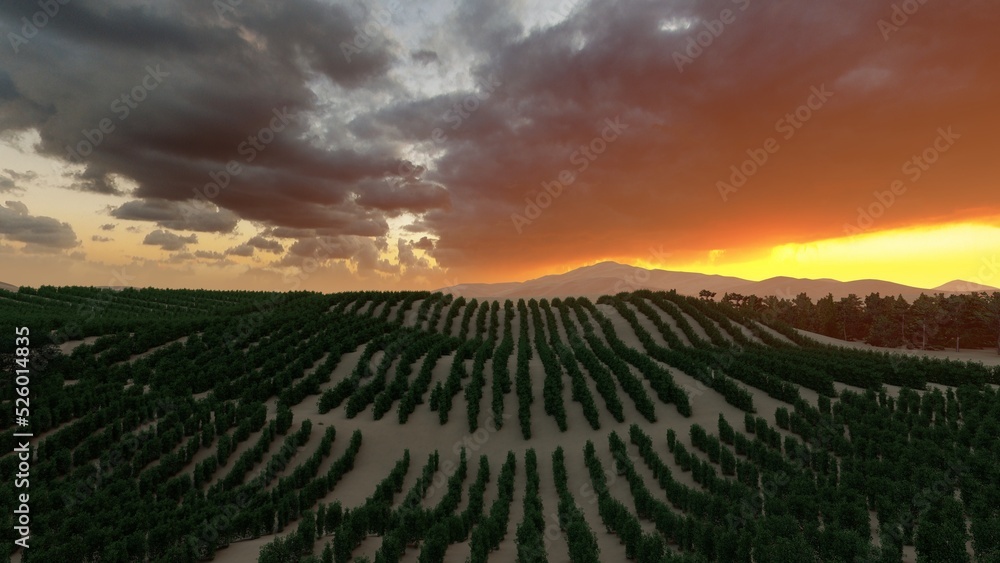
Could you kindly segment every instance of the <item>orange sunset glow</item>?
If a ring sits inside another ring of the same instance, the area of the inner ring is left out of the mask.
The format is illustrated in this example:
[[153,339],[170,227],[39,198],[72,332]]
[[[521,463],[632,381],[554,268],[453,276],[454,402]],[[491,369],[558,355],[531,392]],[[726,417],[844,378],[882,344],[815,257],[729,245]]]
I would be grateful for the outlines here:
[[[878,279],[929,289],[957,279],[987,285],[1000,285],[1000,204],[996,150],[1000,5],[986,2],[928,3],[856,2],[834,5],[716,0],[711,2],[553,3],[451,4],[433,1],[370,28],[372,36],[355,45],[366,14],[355,5],[329,4],[327,28],[284,29],[306,13],[233,14],[211,8],[149,7],[130,30],[106,36],[126,18],[125,11],[92,12],[86,26],[72,17],[73,6],[29,39],[23,36],[18,8],[0,8],[7,48],[0,50],[0,281],[16,285],[119,285],[283,290],[434,289],[463,283],[523,281],[608,260],[648,268],[728,275],[756,281],[772,277]],[[141,35],[195,20],[206,22],[181,50]]]

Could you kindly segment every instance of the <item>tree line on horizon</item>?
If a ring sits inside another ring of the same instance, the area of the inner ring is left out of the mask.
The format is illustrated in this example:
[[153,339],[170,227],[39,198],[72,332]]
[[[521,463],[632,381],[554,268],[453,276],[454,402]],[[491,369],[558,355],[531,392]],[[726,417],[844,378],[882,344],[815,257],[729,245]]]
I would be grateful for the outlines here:
[[[862,297],[852,294],[836,300],[831,293],[814,302],[804,291],[792,299],[774,296],[761,297],[751,294],[725,293],[719,302],[737,309],[758,313],[768,320],[784,322],[796,328],[848,341],[861,341],[875,346],[926,349],[960,348],[969,349],[995,348],[1000,355],[1000,292],[922,295],[910,302],[901,296],[882,296],[877,292]],[[705,300],[713,300],[717,294],[703,289],[698,296]]]

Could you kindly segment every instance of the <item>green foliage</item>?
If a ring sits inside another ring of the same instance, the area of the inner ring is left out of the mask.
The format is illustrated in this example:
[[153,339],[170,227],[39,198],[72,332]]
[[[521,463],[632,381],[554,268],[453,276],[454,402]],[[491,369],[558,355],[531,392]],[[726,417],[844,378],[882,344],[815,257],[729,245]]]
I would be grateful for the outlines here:
[[[722,304],[657,291],[601,298],[599,307],[585,299],[474,302],[426,292],[357,292],[340,294],[167,291],[45,287],[2,296],[0,317],[32,326],[32,335],[53,335],[29,359],[38,371],[32,382],[32,525],[39,533],[22,561],[207,561],[229,543],[284,532],[261,548],[261,561],[347,561],[366,536],[380,535],[378,561],[393,561],[418,548],[420,561],[442,561],[454,543],[469,542],[473,561],[488,558],[512,530],[519,560],[543,560],[549,547],[536,451],[524,450],[525,488],[514,491],[514,451],[502,465],[493,504],[483,511],[491,467],[482,455],[471,486],[465,450],[431,454],[419,474],[407,476],[409,451],[364,502],[342,507],[335,488],[354,468],[363,440],[355,431],[332,460],[336,430],[307,414],[311,408],[356,417],[371,407],[375,419],[393,410],[403,424],[421,408],[432,408],[447,425],[458,394],[464,392],[469,428],[478,429],[489,376],[495,422],[504,418],[504,395],[517,390],[519,428],[525,439],[541,429],[529,417],[537,394],[560,430],[573,423],[566,410],[579,406],[589,427],[600,428],[600,410],[623,422],[634,409],[646,423],[658,420],[653,396],[685,416],[712,403],[688,398],[715,393],[746,412],[741,426],[712,411],[678,435],[674,418],[652,438],[632,424],[628,443],[610,432],[608,473],[592,443],[583,448],[589,488],[569,480],[562,448],[551,456],[559,507],[551,506],[573,561],[600,561],[596,538],[583,515],[591,503],[607,530],[617,535],[627,555],[639,561],[900,561],[905,546],[914,545],[921,561],[965,561],[969,539],[976,560],[991,561],[998,555],[1000,396],[994,387],[1000,368],[823,347],[797,334],[781,319],[818,320],[839,307],[859,307],[845,319],[847,336],[893,342],[889,324],[910,344],[921,325],[885,323],[900,310],[899,299],[818,303],[811,314],[802,298],[788,312],[780,301],[730,295]],[[921,301],[907,309],[910,315],[959,303],[973,314],[989,297]],[[963,342],[985,339],[960,327],[981,325],[958,318],[928,338],[928,347],[960,333]],[[751,389],[780,401],[773,415],[754,416]],[[61,355],[53,345],[85,335],[99,337]],[[508,515],[515,495],[524,504],[524,518],[512,527]],[[18,459],[0,455],[0,472],[15,475]],[[873,547],[868,510],[876,512],[880,547]],[[632,330],[641,343],[632,349],[615,331]],[[0,486],[0,497],[15,505],[11,482]],[[448,374],[435,368],[450,353]],[[12,420],[0,429],[13,441]],[[567,384],[574,405],[563,404]],[[940,391],[926,382],[952,384]]]

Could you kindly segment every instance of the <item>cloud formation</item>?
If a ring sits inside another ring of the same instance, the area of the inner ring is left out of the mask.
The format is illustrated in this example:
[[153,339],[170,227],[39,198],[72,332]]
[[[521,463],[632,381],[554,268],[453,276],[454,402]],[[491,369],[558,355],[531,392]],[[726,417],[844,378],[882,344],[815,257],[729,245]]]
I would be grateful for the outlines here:
[[195,205],[188,202],[177,202],[153,198],[155,199],[134,200],[127,202],[111,211],[111,216],[122,220],[145,221],[155,222],[157,226],[169,229],[205,232],[230,233],[236,228],[239,218],[236,214],[229,210],[201,205]]
[[37,178],[37,173],[30,171],[22,173],[9,169],[4,169],[0,176],[0,193],[6,192],[23,191],[23,183],[32,181]]
[[170,251],[175,251],[184,250],[188,244],[193,244],[198,242],[197,235],[182,236],[168,231],[158,229],[147,234],[143,241],[143,245],[158,246],[163,250]]
[[31,215],[26,205],[18,201],[7,201],[0,209],[0,237],[8,241],[25,243],[23,250],[27,252],[55,252],[77,247],[79,242],[73,229],[68,223],[49,217]]
[[[401,5],[385,24],[374,25],[362,3],[319,0],[197,3],[176,1],[73,0],[30,42],[0,52],[0,132],[38,131],[38,152],[70,164],[64,187],[126,199],[109,212],[114,219],[147,223],[146,243],[175,251],[198,241],[170,231],[234,235],[228,254],[247,257],[267,251],[271,268],[299,267],[316,262],[367,281],[427,276],[496,281],[604,258],[650,259],[650,248],[665,248],[681,261],[725,249],[724,260],[736,260],[775,245],[841,236],[899,179],[906,187],[870,226],[877,229],[997,217],[995,141],[1000,75],[995,71],[1000,5],[927,3],[901,22],[888,1],[827,4],[735,0],[599,2],[525,4],[511,0]],[[951,150],[912,176],[905,167],[932,147],[940,127],[961,135]],[[16,31],[35,3],[0,4],[0,37]],[[33,182],[4,171],[0,193]],[[831,93],[819,107],[810,101],[817,88]],[[237,228],[248,223],[261,235],[248,239]],[[722,199],[718,183],[741,185]]]
[[268,239],[261,236],[256,236],[247,241],[246,245],[258,249],[268,252],[278,254],[284,251],[284,247],[277,241]]

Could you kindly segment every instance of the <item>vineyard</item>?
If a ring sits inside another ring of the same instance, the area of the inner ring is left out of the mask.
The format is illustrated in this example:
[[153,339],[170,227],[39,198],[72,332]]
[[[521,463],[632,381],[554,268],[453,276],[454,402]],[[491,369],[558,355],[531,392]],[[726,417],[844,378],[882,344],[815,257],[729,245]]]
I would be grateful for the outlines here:
[[[10,550],[12,560],[31,562],[345,562],[443,561],[596,562],[1000,561],[1000,367],[822,345],[771,316],[677,293],[642,291],[603,297],[490,301],[427,292],[283,293],[42,287],[0,292],[0,351],[7,374],[18,359],[31,366],[30,425],[22,427],[6,414],[0,427],[7,445],[21,432],[31,432],[31,547]],[[18,474],[18,456],[8,450],[0,460],[3,476]],[[12,510],[5,510],[2,532],[11,547],[17,538]],[[0,484],[4,507],[18,506],[12,478]],[[30,328],[31,348],[15,346],[14,326]],[[3,411],[15,411],[14,384],[4,384]]]

